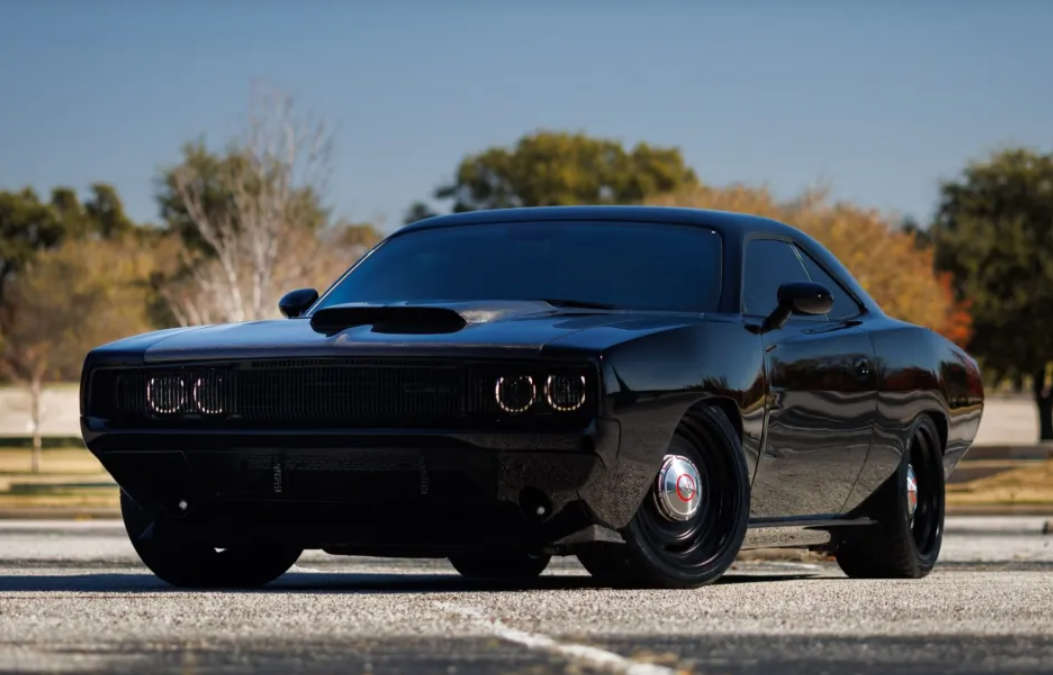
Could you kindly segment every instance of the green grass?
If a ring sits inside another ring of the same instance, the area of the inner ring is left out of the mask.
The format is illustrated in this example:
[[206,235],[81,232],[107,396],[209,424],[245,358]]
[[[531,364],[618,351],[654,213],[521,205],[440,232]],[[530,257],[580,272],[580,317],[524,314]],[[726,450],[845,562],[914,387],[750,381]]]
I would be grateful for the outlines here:
[[[82,437],[78,436],[65,437],[59,436],[45,436],[41,438],[44,450],[51,449],[85,448]],[[17,449],[32,450],[33,438],[29,436],[0,436],[0,452],[10,449]]]
[[[80,444],[58,444],[59,439],[51,439],[43,451],[40,474],[31,472],[32,444],[11,442],[18,439],[0,439],[0,509],[39,508],[112,508],[118,505],[118,491],[110,476],[90,452]],[[947,506],[953,509],[957,507],[1046,506],[1053,508],[1053,461],[1033,463],[973,481],[947,486]]]
[[1032,463],[972,481],[948,486],[946,498],[948,506],[990,506],[1021,505],[1040,506],[1053,505],[1053,459],[1051,461]]
[[91,453],[82,447],[64,447],[43,449],[40,474],[31,472],[32,449],[28,447],[0,447],[0,511],[15,511],[33,509],[113,509],[119,506],[119,491],[109,475]]
[[74,490],[52,493],[30,494],[15,494],[0,492],[0,511],[13,511],[21,509],[114,509],[119,508],[119,492],[115,485],[112,489]]
[[98,475],[106,473],[102,466],[90,452],[82,447],[66,447],[46,448],[42,451],[40,474],[32,474],[32,447],[0,447],[0,476],[8,477],[15,476],[41,476]]

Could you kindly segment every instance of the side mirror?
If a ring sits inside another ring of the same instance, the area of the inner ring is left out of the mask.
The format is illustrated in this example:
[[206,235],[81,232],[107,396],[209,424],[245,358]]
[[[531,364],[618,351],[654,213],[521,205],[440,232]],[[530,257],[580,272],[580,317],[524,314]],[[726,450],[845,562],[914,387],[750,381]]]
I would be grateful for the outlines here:
[[782,328],[792,314],[816,315],[827,314],[833,307],[833,298],[831,292],[823,285],[811,282],[791,282],[779,286],[777,297],[778,303],[776,308],[764,321],[763,330],[767,331]]
[[283,296],[279,302],[279,308],[282,314],[288,318],[296,318],[303,314],[319,297],[318,292],[314,289],[299,289],[290,292]]

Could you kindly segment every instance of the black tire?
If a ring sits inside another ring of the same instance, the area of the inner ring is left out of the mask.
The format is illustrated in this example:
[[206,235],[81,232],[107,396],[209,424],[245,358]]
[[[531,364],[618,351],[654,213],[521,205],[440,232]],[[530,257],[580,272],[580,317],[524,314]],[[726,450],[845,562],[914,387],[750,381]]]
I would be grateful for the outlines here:
[[[275,542],[257,542],[228,549],[218,550],[206,542],[198,540],[175,523],[162,517],[155,520],[122,491],[121,506],[125,527],[134,549],[144,564],[158,577],[170,585],[191,588],[252,588],[262,586],[280,577],[293,566],[304,550]],[[140,540],[140,535],[152,524],[152,532],[147,541]]]
[[664,516],[655,498],[655,486],[651,489],[627,527],[621,530],[625,545],[597,545],[578,552],[578,559],[599,582],[621,587],[666,588],[697,588],[714,582],[721,577],[736,559],[744,540],[749,521],[750,477],[739,438],[725,414],[718,407],[706,406],[693,412],[681,422],[671,441],[667,454],[688,457],[698,469],[701,482],[701,503],[697,512],[689,520],[675,522]]
[[550,555],[534,555],[517,552],[495,552],[491,553],[464,554],[450,557],[449,561],[458,573],[468,578],[494,580],[521,580],[538,578],[547,567],[551,559]]
[[[865,514],[878,523],[862,530],[857,537],[842,544],[835,553],[838,564],[847,576],[854,578],[922,578],[929,574],[936,564],[941,549],[945,512],[945,481],[943,465],[943,450],[936,425],[929,416],[920,416],[912,426],[906,451],[897,470],[872,498]],[[909,467],[913,467],[917,482],[917,506],[912,519],[909,512],[907,481]]]

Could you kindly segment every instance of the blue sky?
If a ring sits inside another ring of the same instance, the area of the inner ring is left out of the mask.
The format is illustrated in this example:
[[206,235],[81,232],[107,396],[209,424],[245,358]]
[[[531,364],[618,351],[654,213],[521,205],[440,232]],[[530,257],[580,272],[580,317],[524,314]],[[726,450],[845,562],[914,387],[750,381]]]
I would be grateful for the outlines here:
[[152,184],[159,167],[176,161],[181,143],[202,134],[217,146],[229,138],[247,107],[250,83],[255,77],[279,84],[338,127],[330,201],[340,214],[358,220],[383,215],[390,230],[408,205],[448,178],[462,156],[542,127],[576,130],[625,140],[678,145],[704,181],[766,183],[781,196],[824,180],[838,196],[881,209],[926,219],[934,208],[939,180],[954,176],[966,161],[1010,142],[1051,150],[1053,97],[1053,3],[1042,0],[951,0],[846,2],[831,0],[661,0],[633,3],[626,0],[444,0],[288,0],[0,0],[0,190],[32,185],[44,194],[59,183],[84,190],[96,179],[116,184],[134,219],[157,220]]

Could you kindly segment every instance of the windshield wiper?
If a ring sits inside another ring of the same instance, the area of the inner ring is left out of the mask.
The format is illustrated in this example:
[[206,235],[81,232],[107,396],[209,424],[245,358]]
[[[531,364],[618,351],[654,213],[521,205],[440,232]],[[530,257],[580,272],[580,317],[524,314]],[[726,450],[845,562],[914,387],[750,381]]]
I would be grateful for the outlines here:
[[570,299],[554,298],[542,298],[541,301],[560,307],[577,308],[612,310],[617,308],[614,305],[603,303],[594,302]]

